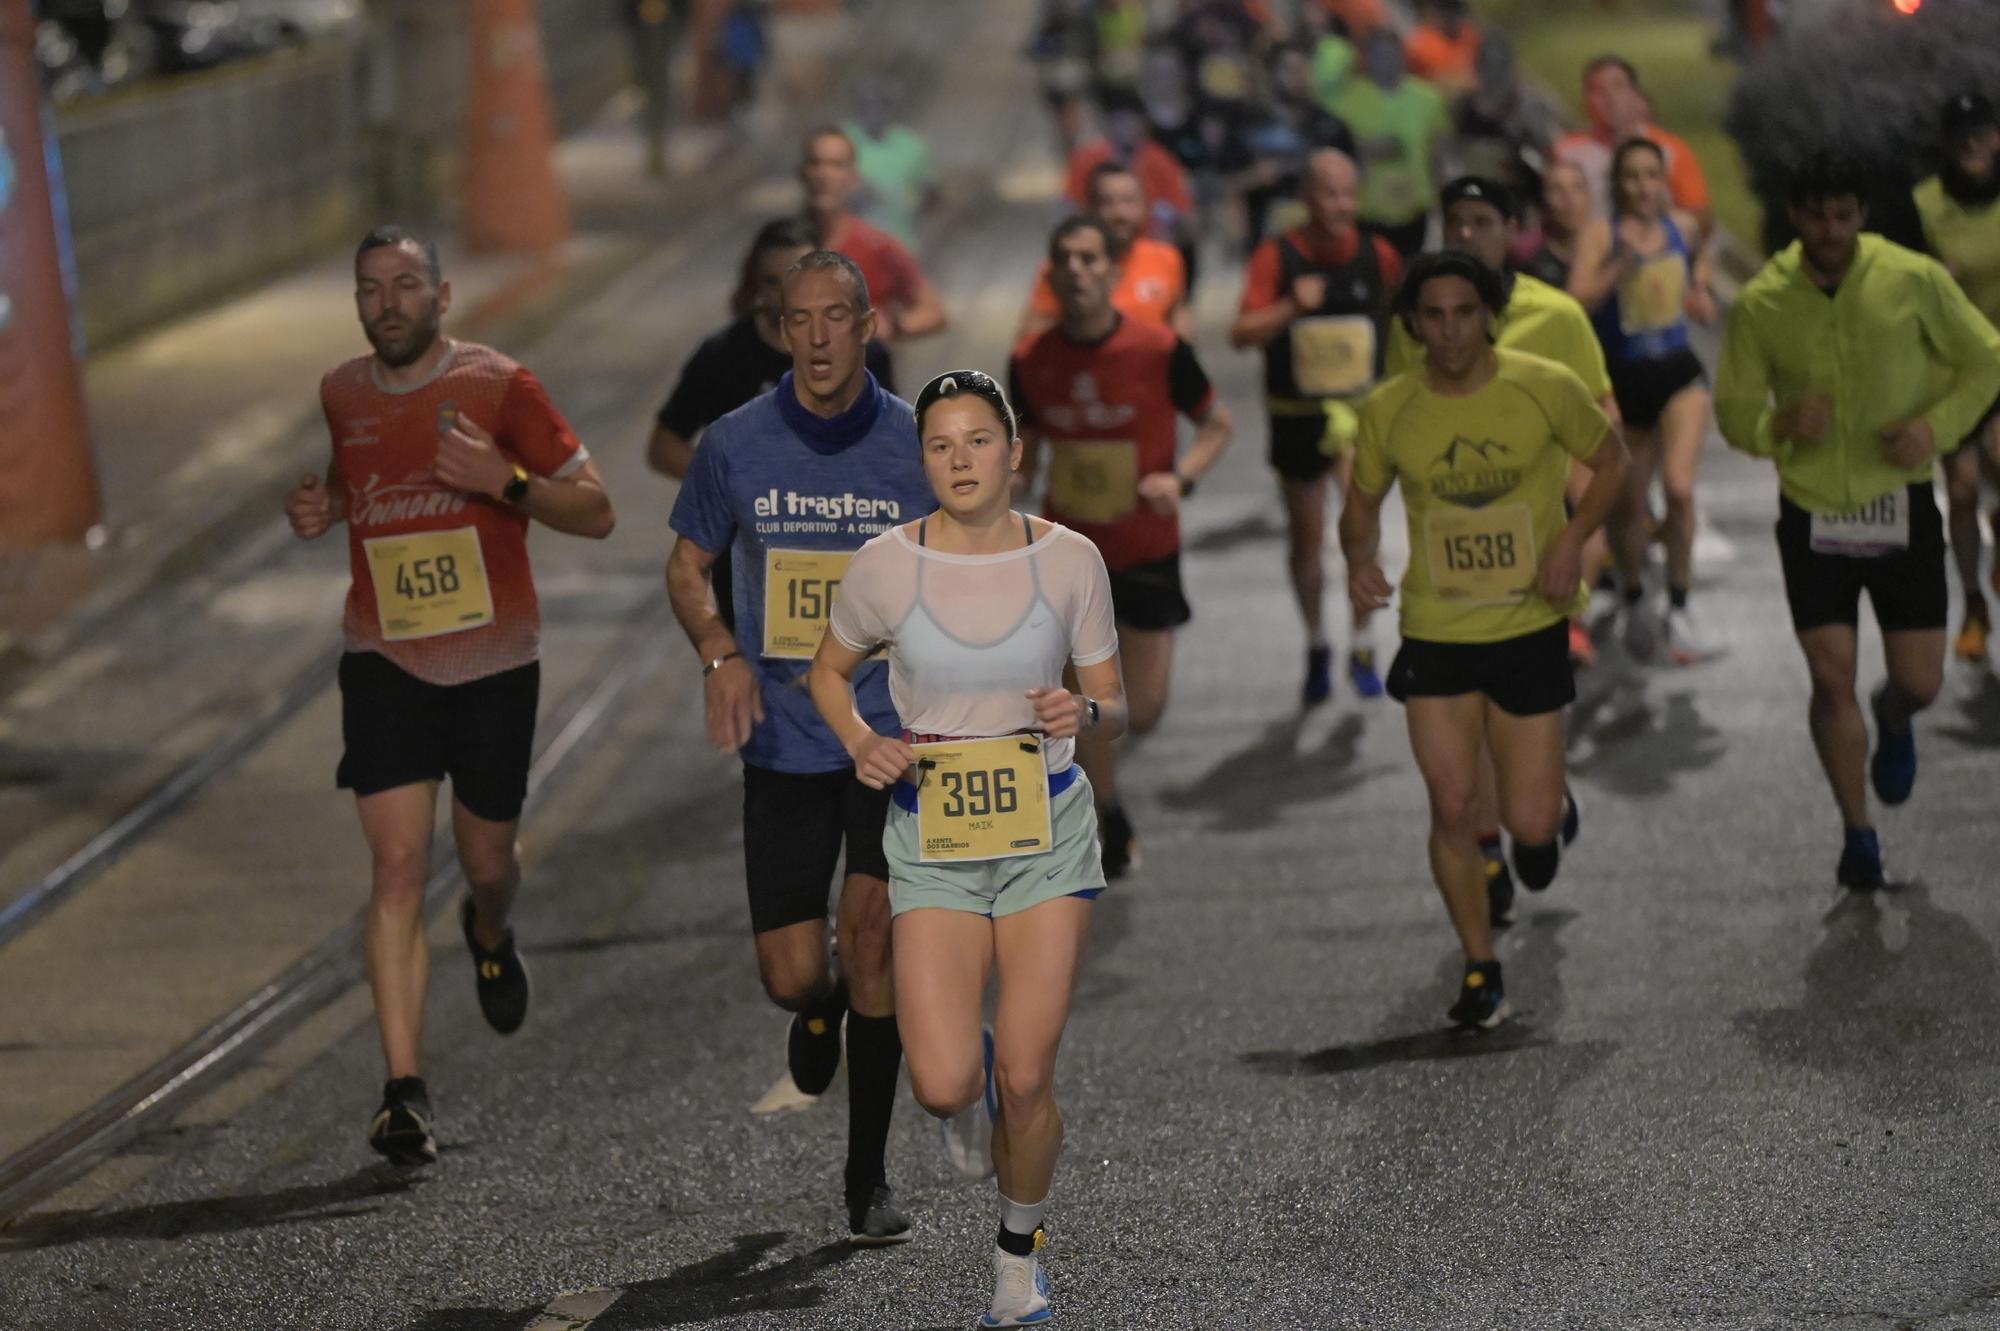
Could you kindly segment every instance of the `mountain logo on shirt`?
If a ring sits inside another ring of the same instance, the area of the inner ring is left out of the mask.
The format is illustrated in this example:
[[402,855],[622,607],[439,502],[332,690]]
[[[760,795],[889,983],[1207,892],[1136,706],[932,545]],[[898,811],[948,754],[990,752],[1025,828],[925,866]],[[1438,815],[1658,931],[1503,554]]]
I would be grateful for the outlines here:
[[1491,439],[1473,440],[1461,435],[1454,438],[1433,464],[1433,472],[1443,471],[1443,475],[1433,475],[1430,482],[1431,493],[1436,497],[1464,507],[1483,507],[1511,493],[1520,483],[1523,474],[1520,468],[1505,465],[1503,459],[1512,452],[1509,447]]

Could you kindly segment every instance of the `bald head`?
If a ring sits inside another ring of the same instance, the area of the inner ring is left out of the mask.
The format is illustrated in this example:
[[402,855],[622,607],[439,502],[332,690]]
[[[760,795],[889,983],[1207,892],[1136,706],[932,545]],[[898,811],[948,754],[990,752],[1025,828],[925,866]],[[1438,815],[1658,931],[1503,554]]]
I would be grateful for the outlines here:
[[1302,178],[1301,195],[1313,228],[1329,238],[1343,237],[1353,230],[1358,207],[1359,169],[1351,157],[1337,149],[1320,147],[1309,155]]

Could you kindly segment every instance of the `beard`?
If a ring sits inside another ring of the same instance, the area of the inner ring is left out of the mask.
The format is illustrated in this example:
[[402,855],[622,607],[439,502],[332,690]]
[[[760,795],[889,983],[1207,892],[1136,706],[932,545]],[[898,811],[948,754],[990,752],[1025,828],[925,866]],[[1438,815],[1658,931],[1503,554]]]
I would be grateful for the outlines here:
[[434,300],[429,308],[410,325],[406,333],[395,337],[385,336],[379,331],[376,323],[364,324],[364,333],[379,359],[390,368],[402,368],[422,358],[438,340],[440,329],[440,312]]
[[1989,203],[2000,197],[2000,170],[1990,170],[1984,175],[1975,175],[1964,170],[1956,160],[1947,157],[1940,170],[1940,182],[1947,194],[1959,204],[1975,206]]

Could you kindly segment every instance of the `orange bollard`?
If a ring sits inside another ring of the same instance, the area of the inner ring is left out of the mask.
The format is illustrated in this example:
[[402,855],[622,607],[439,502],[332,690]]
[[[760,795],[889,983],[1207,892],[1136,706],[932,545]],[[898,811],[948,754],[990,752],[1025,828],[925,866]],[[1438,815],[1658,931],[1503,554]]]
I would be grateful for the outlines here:
[[100,516],[100,499],[90,451],[82,383],[76,366],[43,151],[39,73],[33,57],[34,29],[26,0],[0,0],[0,548],[16,551],[53,543],[81,541]]
[[562,243],[570,235],[570,217],[565,195],[554,168],[555,135],[551,102],[536,21],[534,0],[473,0],[471,34],[473,61],[467,152],[460,231],[468,247],[475,252],[548,250]]

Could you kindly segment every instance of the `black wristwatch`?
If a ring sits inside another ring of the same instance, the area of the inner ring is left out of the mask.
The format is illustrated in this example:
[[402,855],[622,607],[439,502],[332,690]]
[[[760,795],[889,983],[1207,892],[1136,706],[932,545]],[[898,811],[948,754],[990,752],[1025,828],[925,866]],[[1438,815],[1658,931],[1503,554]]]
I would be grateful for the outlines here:
[[1184,474],[1177,473],[1179,483],[1180,493],[1183,498],[1191,496],[1196,490],[1196,480]]
[[523,468],[516,464],[513,478],[503,487],[502,498],[508,505],[518,506],[524,502],[528,495],[530,486],[530,474]]
[[1085,696],[1084,702],[1088,717],[1087,728],[1095,729],[1099,724],[1100,720],[1100,710],[1099,703],[1095,699]]

